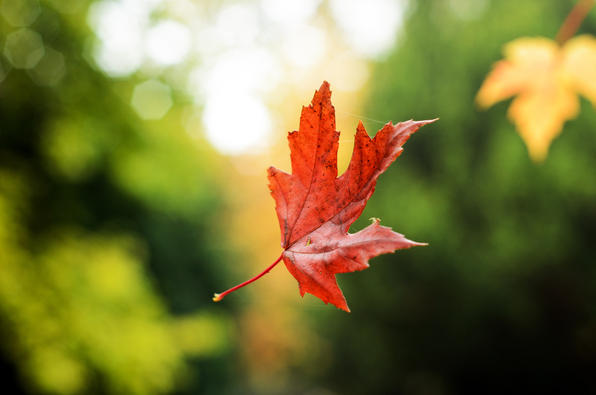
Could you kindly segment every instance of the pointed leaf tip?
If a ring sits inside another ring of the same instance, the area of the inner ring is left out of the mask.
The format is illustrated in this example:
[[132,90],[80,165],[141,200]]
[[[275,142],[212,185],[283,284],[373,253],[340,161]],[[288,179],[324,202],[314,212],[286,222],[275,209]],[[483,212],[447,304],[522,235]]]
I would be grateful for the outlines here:
[[331,92],[330,85],[327,81],[323,81],[319,89],[315,91],[312,102],[313,106],[316,102],[321,101],[330,102]]
[[432,123],[433,123],[440,119],[439,118],[436,118],[427,120],[413,121],[421,126],[423,126]]

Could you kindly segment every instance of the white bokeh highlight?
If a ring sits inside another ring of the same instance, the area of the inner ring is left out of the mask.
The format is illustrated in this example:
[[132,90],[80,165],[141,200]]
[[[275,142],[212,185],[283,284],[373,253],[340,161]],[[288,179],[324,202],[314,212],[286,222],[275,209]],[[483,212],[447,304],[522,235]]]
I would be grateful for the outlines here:
[[362,55],[372,58],[382,55],[393,47],[402,24],[406,6],[404,0],[369,0],[365,1],[355,0],[329,0],[330,7],[335,20],[343,32],[347,43],[356,51]]
[[259,23],[259,18],[256,7],[247,4],[234,4],[222,7],[215,19],[215,36],[207,39],[215,40],[222,46],[228,46],[228,47],[249,45],[254,43],[259,33],[260,28]]
[[259,98],[246,94],[234,95],[230,96],[222,94],[212,96],[206,105],[203,114],[203,120],[206,130],[206,137],[217,150],[225,154],[235,155],[257,151],[265,146],[271,131],[272,124],[270,115],[266,106]]
[[232,95],[236,92],[244,93],[262,93],[270,91],[277,84],[280,77],[279,66],[275,58],[271,52],[263,48],[250,48],[248,49],[235,49],[223,53],[193,71],[190,76],[189,85],[199,101],[222,92]]
[[294,0],[261,0],[261,6],[265,15],[272,21],[286,26],[306,23],[315,13],[320,5],[321,0],[302,0],[298,1]]
[[[278,121],[270,112],[266,104],[280,87],[302,89],[305,83],[317,85],[323,79],[329,80],[337,90],[354,91],[361,89],[369,78],[368,61],[383,55],[393,47],[404,17],[407,0],[299,0],[230,0],[214,6],[192,0],[98,0],[90,6],[87,22],[98,38],[92,49],[92,58],[98,68],[111,77],[126,77],[135,73],[149,80],[135,87],[130,104],[141,118],[148,120],[162,118],[174,104],[170,85],[176,89],[182,89],[195,101],[191,112],[198,114],[197,128],[202,127],[205,137],[220,152],[227,155],[238,155],[260,152],[271,143],[271,126]],[[50,83],[60,78],[40,71],[33,70]],[[456,7],[471,0],[450,0]],[[60,66],[60,57],[55,57],[55,64]]]
[[143,52],[139,50],[143,45],[143,33],[146,23],[147,16],[135,7],[133,1],[105,1],[95,3],[90,7],[88,22],[95,32],[99,39],[99,44],[94,51],[94,58],[98,66],[108,74],[114,77],[126,76],[136,71],[141,65],[143,61]]
[[317,65],[323,58],[326,52],[327,46],[327,41],[325,31],[317,27],[306,25],[301,25],[287,32],[283,40],[282,51],[285,59],[293,66],[303,69]]
[[148,58],[155,63],[159,65],[166,66],[174,65],[184,61],[188,55],[191,48],[191,34],[189,29],[182,23],[172,20],[166,20],[160,22],[156,25],[147,31],[146,42],[146,50]]

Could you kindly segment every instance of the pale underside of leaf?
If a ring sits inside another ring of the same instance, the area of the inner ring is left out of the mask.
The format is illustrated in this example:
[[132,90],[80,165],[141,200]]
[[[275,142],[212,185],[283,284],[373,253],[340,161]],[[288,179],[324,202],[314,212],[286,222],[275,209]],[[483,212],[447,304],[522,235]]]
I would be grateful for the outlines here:
[[368,260],[373,257],[378,255],[425,244],[411,241],[407,239],[402,235],[393,231],[388,227],[380,226],[377,221],[357,233],[347,235],[343,230],[344,225],[341,221],[341,212],[338,215],[308,235],[299,240],[292,246],[284,251],[283,256],[284,263],[292,275],[298,280],[300,292],[302,296],[307,292],[317,296],[326,303],[331,303],[342,310],[349,311],[346,300],[335,279],[335,274],[364,270],[369,267]]

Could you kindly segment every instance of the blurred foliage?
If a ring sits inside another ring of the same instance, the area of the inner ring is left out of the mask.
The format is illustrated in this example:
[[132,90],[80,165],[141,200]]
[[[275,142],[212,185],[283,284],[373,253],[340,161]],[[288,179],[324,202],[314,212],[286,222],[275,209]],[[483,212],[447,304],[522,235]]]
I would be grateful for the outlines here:
[[84,2],[48,2],[3,0],[0,5],[3,50],[0,90],[0,303],[1,365],[20,374],[6,385],[8,393],[99,393],[146,394],[171,392],[177,388],[195,393],[207,391],[229,373],[223,363],[215,363],[208,369],[215,383],[201,382],[195,373],[204,360],[223,360],[234,338],[232,320],[222,306],[216,315],[205,310],[216,273],[212,273],[213,263],[227,255],[210,229],[218,228],[213,209],[217,206],[219,193],[209,169],[216,161],[210,151],[197,145],[181,127],[182,111],[171,111],[165,119],[149,123],[138,119],[126,103],[136,79],[111,81],[98,72],[83,57],[88,35]]

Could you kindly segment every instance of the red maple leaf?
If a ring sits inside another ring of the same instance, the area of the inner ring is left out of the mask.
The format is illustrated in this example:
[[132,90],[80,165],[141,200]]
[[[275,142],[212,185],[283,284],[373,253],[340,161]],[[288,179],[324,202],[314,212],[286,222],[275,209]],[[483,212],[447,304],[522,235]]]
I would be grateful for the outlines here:
[[263,276],[282,259],[289,271],[298,282],[301,295],[307,292],[345,311],[349,311],[346,301],[336,281],[335,274],[362,270],[367,268],[369,259],[378,255],[425,244],[411,241],[387,227],[379,225],[379,220],[375,218],[371,225],[354,234],[348,233],[349,227],[361,214],[374,191],[377,179],[403,151],[402,146],[418,128],[435,120],[401,122],[395,125],[388,123],[371,139],[360,121],[357,129],[351,161],[345,173],[338,178],[337,159],[339,132],[335,130],[335,110],[331,103],[329,84],[325,81],[314,95],[311,105],[302,109],[299,130],[289,133],[288,137],[291,153],[292,175],[271,166],[268,170],[269,187],[276,202],[276,210],[280,225],[283,252],[276,261],[258,276],[223,293],[215,295],[214,300],[219,301],[227,294]]

